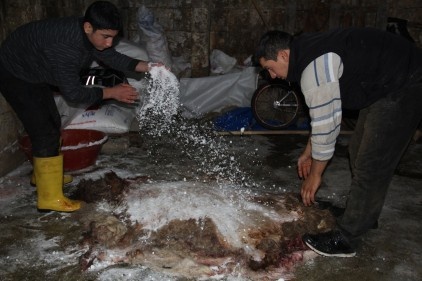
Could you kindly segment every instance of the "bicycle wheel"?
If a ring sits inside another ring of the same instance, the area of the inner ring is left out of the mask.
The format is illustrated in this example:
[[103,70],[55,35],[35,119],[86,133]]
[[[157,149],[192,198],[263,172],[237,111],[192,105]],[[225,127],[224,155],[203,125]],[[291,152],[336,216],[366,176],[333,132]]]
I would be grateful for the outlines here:
[[257,122],[263,127],[271,130],[275,130],[285,128],[292,124],[297,118],[300,106],[297,94],[290,88],[285,85],[277,84],[265,84],[256,90],[251,101],[252,112]]

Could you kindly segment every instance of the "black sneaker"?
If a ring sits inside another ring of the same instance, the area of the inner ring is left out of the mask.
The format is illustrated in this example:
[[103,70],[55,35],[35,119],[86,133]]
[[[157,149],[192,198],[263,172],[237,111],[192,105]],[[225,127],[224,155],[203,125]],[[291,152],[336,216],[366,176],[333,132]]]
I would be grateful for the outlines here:
[[348,241],[339,230],[329,231],[329,232],[312,235],[310,234],[304,234],[302,238],[303,242],[310,248],[317,253],[324,256],[343,257],[353,257],[356,253],[350,245]]

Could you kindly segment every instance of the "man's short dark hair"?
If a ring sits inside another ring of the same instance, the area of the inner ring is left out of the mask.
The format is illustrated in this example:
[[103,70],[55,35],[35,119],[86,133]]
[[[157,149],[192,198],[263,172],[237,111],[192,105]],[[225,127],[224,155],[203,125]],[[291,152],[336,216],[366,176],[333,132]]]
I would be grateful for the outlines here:
[[292,40],[293,40],[293,36],[288,33],[282,31],[275,30],[269,31],[262,36],[259,42],[254,58],[257,62],[262,58],[269,60],[277,60],[277,55],[280,50],[290,49],[290,45]]
[[86,11],[84,18],[84,22],[89,22],[92,26],[94,30],[103,29],[120,30],[122,29],[122,25],[120,13],[115,5],[109,2],[105,1],[96,1],[89,6]]

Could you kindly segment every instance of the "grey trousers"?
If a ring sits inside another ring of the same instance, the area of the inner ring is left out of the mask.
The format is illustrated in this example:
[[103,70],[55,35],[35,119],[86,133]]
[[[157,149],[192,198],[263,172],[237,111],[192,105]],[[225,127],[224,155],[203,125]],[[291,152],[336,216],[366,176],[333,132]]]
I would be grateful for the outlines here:
[[350,163],[352,174],[352,181],[344,215],[337,222],[339,228],[351,239],[357,238],[368,231],[377,221],[382,210],[389,186],[395,170],[415,131],[422,119],[422,82],[405,88],[400,91],[379,100],[360,112],[354,133],[349,145]]

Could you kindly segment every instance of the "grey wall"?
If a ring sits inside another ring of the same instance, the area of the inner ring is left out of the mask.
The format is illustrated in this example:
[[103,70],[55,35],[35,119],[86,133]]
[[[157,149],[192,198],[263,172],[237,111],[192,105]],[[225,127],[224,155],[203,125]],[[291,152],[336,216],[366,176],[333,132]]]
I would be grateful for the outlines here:
[[[209,57],[211,49],[219,49],[237,59],[240,64],[251,55],[260,36],[268,29],[282,29],[294,34],[303,32],[325,30],[336,27],[361,26],[369,26],[385,29],[388,17],[396,17],[408,20],[408,30],[420,47],[422,39],[422,0],[338,0],[334,1],[304,0],[190,0],[112,0],[122,11],[125,25],[124,32],[126,37],[133,39],[138,36],[136,18],[137,9],[143,4],[152,10],[157,20],[165,30],[172,56],[181,56],[192,63],[192,76],[197,77],[209,75]],[[88,0],[0,0],[0,41],[3,41],[6,36],[17,27],[29,21],[46,18],[73,15],[82,15],[86,7],[94,1]],[[0,177],[13,169],[25,159],[18,148],[17,139],[24,131],[14,114],[0,94]]]

